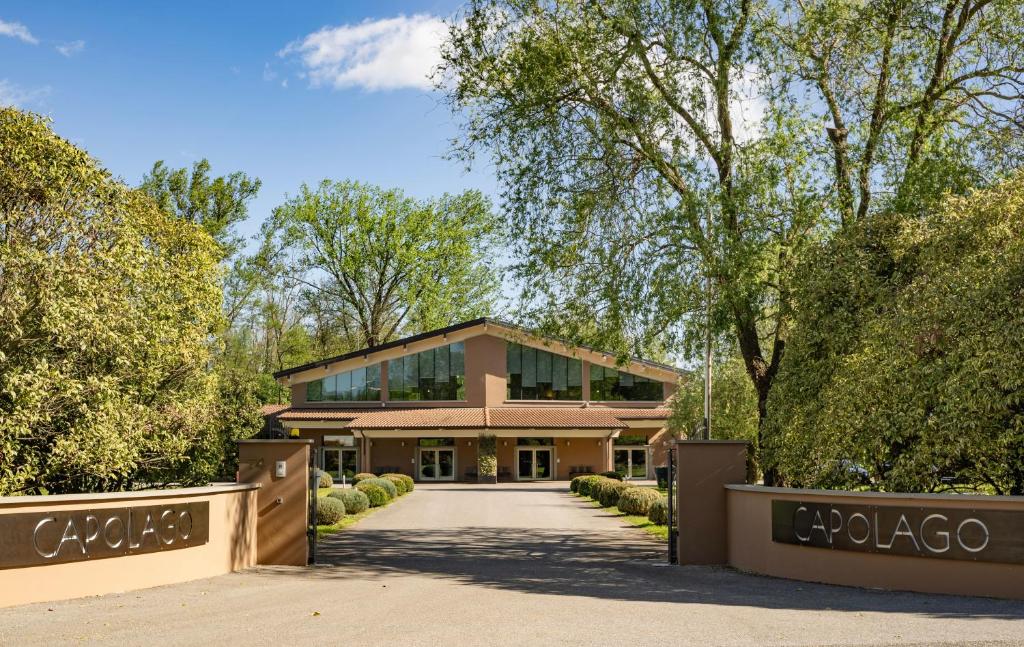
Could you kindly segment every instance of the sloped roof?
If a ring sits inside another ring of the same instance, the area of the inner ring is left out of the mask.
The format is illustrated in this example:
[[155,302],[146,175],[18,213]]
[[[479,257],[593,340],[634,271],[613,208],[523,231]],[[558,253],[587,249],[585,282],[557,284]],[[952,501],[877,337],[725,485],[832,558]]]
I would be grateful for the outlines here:
[[332,421],[347,422],[344,427],[354,429],[441,429],[445,428],[546,429],[621,429],[627,426],[623,421],[629,419],[664,419],[668,417],[668,408],[649,408],[557,407],[551,406],[525,407],[466,407],[379,409],[361,409],[297,408],[284,410],[276,415],[280,421]]
[[[331,364],[375,353],[438,336],[442,336],[479,325],[490,324],[540,338],[540,336],[518,325],[498,319],[487,317],[484,317],[429,331],[372,347],[363,348],[355,351],[301,365],[273,373],[273,377],[277,379],[318,367],[326,367]],[[673,366],[636,357],[631,357],[630,361],[673,372],[685,376],[686,371]],[[551,338],[545,338],[599,353],[603,351],[584,345],[572,344],[566,340]]]

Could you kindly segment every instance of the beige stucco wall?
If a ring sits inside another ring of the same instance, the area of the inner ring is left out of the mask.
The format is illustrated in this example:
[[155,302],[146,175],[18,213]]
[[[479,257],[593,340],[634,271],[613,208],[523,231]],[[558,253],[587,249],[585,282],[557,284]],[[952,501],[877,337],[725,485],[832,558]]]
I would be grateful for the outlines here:
[[[307,525],[309,520],[309,469],[312,441],[303,439],[257,440],[257,439],[238,441],[239,461],[238,482],[243,483],[259,483],[257,557],[259,564],[305,566],[308,561]],[[276,475],[276,461],[285,461],[285,477]]]
[[573,466],[591,466],[595,473],[609,470],[611,465],[607,463],[607,455],[606,446],[610,443],[607,438],[555,438],[555,454],[558,461],[556,473],[556,478],[561,480],[570,479],[570,471]]
[[58,564],[0,569],[0,607],[133,590],[214,576],[256,565],[256,523],[258,485],[231,485],[137,492],[52,496],[0,497],[0,516],[21,513],[113,508],[207,501],[209,505],[209,541],[203,545],[167,551]]
[[955,560],[826,549],[772,542],[772,499],[841,504],[955,508],[982,510],[1014,510],[1024,512],[1024,497],[951,496],[935,495],[902,495],[794,490],[748,486],[726,486],[729,564],[741,570],[794,579],[863,587],[897,590],[1024,599],[1024,564],[1014,564]]

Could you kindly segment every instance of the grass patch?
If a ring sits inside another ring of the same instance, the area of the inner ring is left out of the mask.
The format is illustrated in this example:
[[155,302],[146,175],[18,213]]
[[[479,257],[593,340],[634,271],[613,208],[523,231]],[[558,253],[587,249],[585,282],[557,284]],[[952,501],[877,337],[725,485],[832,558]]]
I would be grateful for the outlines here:
[[632,515],[624,513],[616,507],[602,508],[599,501],[574,493],[574,495],[590,502],[592,506],[601,508],[618,517],[628,524],[638,528],[649,534],[662,540],[668,541],[668,526],[655,524],[649,520],[646,516]]
[[[317,538],[320,539],[340,532],[377,511],[389,506],[400,499],[396,498],[387,502],[384,506],[372,507],[362,512],[353,515],[347,514],[336,524],[332,525],[317,525]],[[331,488],[321,488],[318,495],[322,497],[331,491]]]

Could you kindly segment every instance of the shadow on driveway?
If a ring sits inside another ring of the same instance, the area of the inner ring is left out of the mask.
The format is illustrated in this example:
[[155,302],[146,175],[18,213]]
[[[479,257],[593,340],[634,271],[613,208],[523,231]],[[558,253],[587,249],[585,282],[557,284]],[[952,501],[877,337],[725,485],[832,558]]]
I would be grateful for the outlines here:
[[318,549],[321,566],[310,571],[309,577],[332,579],[374,579],[406,574],[416,574],[458,581],[464,584],[531,593],[589,597],[630,601],[723,605],[777,609],[799,609],[912,613],[941,618],[981,618],[1024,619],[1024,604],[1012,601],[879,591],[797,582],[741,573],[728,568],[665,566],[663,545],[635,536],[627,529],[583,533],[577,530],[475,527],[420,530],[353,530],[325,540]]

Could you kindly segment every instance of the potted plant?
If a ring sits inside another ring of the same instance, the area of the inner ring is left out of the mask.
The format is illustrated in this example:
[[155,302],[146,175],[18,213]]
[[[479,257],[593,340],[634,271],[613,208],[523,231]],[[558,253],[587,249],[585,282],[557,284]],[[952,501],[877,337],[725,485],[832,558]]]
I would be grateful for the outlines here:
[[478,483],[484,483],[493,484],[497,483],[496,437],[493,435],[482,435],[479,437],[478,450]]

